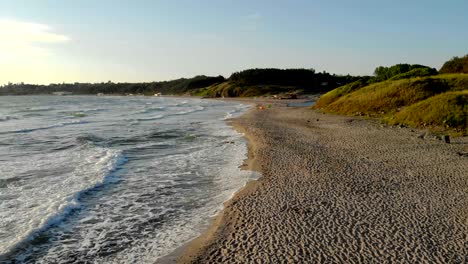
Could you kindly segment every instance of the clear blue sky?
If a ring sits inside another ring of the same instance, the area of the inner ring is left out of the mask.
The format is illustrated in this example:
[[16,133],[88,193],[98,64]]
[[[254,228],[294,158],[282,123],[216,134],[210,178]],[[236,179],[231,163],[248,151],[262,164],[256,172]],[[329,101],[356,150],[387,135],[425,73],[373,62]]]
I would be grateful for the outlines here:
[[232,72],[254,67],[308,68],[340,74],[371,74],[376,66],[400,63],[417,63],[439,68],[443,62],[454,56],[461,56],[468,53],[468,1],[464,0],[404,0],[383,1],[371,0],[248,0],[191,0],[0,0],[0,84],[8,81],[37,83],[85,81],[143,81],[164,80],[201,74],[229,76]]

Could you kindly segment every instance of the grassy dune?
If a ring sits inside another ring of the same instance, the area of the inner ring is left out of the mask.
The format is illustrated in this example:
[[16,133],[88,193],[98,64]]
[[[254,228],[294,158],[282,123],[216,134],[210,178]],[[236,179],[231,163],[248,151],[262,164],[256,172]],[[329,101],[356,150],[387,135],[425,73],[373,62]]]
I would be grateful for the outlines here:
[[457,128],[462,129],[467,127],[468,121],[468,90],[463,91],[449,92],[434,96],[410,106],[395,114],[393,118],[389,119],[389,123],[395,124],[402,123],[414,126],[433,126],[449,128]]
[[240,85],[234,82],[228,81],[223,83],[214,85],[204,88],[198,90],[193,93],[193,95],[201,96],[214,97],[224,96],[225,97],[251,97],[291,92],[300,90],[300,88],[293,86],[266,85]]
[[316,104],[315,109],[322,109],[327,112],[350,115],[361,115],[381,117],[394,124],[398,123],[414,126],[428,126],[452,128],[467,132],[468,74],[447,74],[440,75],[387,81],[371,84],[363,87],[357,82],[343,86],[329,92],[321,97]]
[[348,94],[367,85],[367,82],[363,80],[359,80],[349,84],[339,87],[327,93],[320,97],[315,106],[317,108],[321,108],[328,105],[344,95]]

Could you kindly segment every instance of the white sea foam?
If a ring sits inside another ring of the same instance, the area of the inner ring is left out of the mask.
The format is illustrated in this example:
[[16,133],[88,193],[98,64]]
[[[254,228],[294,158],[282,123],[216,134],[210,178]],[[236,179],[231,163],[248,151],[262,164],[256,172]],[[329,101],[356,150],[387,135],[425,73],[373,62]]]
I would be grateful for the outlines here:
[[[38,155],[32,159],[25,161],[4,162],[0,168],[0,174],[5,178],[20,177],[21,185],[14,182],[1,191],[2,202],[0,206],[0,230],[8,229],[10,235],[0,237],[0,255],[8,252],[19,243],[33,239],[38,232],[61,221],[69,213],[80,206],[79,199],[81,192],[105,183],[106,179],[124,160],[119,151],[89,146],[83,146],[78,149],[74,149],[46,155]],[[59,172],[52,180],[48,177],[53,172]],[[42,175],[32,175],[32,172],[43,172]],[[14,211],[8,210],[9,207],[15,207]]]
[[174,115],[184,115],[196,112],[204,111],[205,109],[205,107],[200,106],[196,106],[196,107],[175,113]]
[[[0,143],[0,154],[9,153],[0,167],[0,254],[7,252],[21,243],[21,249],[10,258],[27,263],[55,263],[74,258],[77,262],[115,263],[152,263],[157,259],[168,254],[203,231],[210,218],[222,209],[222,204],[256,174],[238,169],[246,157],[246,144],[243,138],[223,121],[227,112],[232,118],[242,113],[248,106],[217,101],[161,98],[102,98],[91,97],[82,99],[69,97],[76,104],[53,105],[61,111],[78,111],[87,113],[91,109],[102,109],[86,119],[89,123],[85,126],[59,126],[45,133],[31,131],[27,133],[0,134],[0,142],[17,142],[13,151]],[[153,109],[164,108],[162,117],[141,110],[150,104]],[[33,124],[52,120],[53,111],[49,111],[46,117],[34,117]],[[45,242],[28,243],[37,236],[48,238]],[[58,119],[65,116],[57,112],[56,123],[63,124],[69,122]],[[137,122],[146,119],[159,120],[156,122]],[[47,97],[41,97],[43,104],[48,106]],[[17,123],[21,127],[27,123]]]
[[[194,188],[191,192],[192,197],[205,201],[205,205],[183,213],[183,217],[173,219],[170,223],[166,223],[153,235],[149,229],[146,238],[140,239],[138,243],[114,255],[110,259],[106,257],[98,258],[99,263],[111,261],[121,263],[137,262],[142,263],[149,263],[172,252],[176,248],[193,238],[199,235],[210,218],[217,214],[223,207],[223,203],[232,197],[234,193],[244,186],[249,181],[258,177],[256,173],[248,171],[242,171],[238,168],[246,157],[246,145],[242,136],[224,125],[212,127],[212,136],[223,137],[232,143],[219,142],[206,142],[205,147],[187,154],[180,154],[163,157],[152,164],[155,169],[162,169],[168,166],[178,167],[183,170],[175,174],[166,174],[165,177],[175,179],[185,174],[189,177],[196,177],[189,172],[196,171],[198,175],[210,178],[214,185],[208,190]],[[165,180],[158,182],[159,187],[172,187],[178,180]],[[215,162],[212,157],[223,157],[223,166],[210,166],[210,162]],[[197,179],[190,181],[185,179],[184,184],[197,184]],[[175,192],[184,192],[180,187],[173,187]],[[135,225],[140,221],[145,221],[145,215],[135,221]],[[188,197],[181,196],[177,199],[187,199]],[[207,196],[205,192],[211,192]],[[149,207],[143,210],[150,210]],[[167,213],[163,211],[161,215]]]
[[145,118],[138,118],[137,121],[151,121],[161,119],[167,116],[165,115],[156,115],[156,116]]
[[225,117],[224,115],[224,120],[230,119],[238,116],[250,107],[249,105],[240,104],[236,106],[235,109],[232,110],[226,113]]
[[[165,107],[153,107],[149,108],[146,108],[142,110],[136,112],[139,114],[144,114],[156,112],[160,112],[165,110],[167,108]],[[152,104],[151,102],[150,105]]]

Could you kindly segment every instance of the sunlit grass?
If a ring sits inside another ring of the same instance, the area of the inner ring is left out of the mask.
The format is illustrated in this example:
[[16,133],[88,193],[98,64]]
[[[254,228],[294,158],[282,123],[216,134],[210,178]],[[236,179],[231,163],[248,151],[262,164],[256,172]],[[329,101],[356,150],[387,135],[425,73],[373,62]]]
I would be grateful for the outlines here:
[[344,95],[348,94],[358,89],[363,87],[367,84],[366,82],[362,80],[358,80],[358,81],[353,82],[343,86],[337,88],[321,96],[314,106],[317,109],[328,105]]
[[227,81],[220,84],[213,85],[205,88],[200,89],[193,93],[193,95],[209,97],[247,97],[266,96],[275,94],[291,92],[299,89],[293,86],[284,86],[266,85],[242,86],[234,82]]
[[397,113],[387,121],[391,124],[404,124],[416,127],[423,127],[430,126],[443,127],[449,129],[459,129],[466,133],[468,125],[468,90],[463,91],[449,92],[434,96],[405,108],[401,111]]
[[430,126],[448,128],[453,128],[466,131],[467,127],[468,101],[468,74],[446,74],[440,75],[397,80],[390,80],[373,84],[360,88],[355,89],[355,82],[338,88],[322,96],[315,107],[327,112],[350,115],[359,115],[381,117],[394,124],[398,123],[413,126]]

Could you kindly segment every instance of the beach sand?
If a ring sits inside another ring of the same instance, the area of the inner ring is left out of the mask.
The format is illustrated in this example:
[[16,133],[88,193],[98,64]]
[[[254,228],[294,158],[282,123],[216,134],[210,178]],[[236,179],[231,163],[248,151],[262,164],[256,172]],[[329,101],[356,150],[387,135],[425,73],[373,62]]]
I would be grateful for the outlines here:
[[467,137],[453,139],[450,145],[431,136],[422,137],[423,131],[408,128],[388,127],[375,120],[322,114],[306,108],[285,107],[284,103],[274,103],[272,107],[265,110],[253,109],[231,123],[239,131],[244,133],[249,142],[249,158],[246,164],[247,168],[260,171],[263,176],[257,181],[249,184],[225,204],[225,209],[215,220],[207,232],[184,248],[182,256],[178,259],[179,263],[349,263],[353,262],[372,263],[406,262],[413,263],[462,263],[468,261],[468,157],[464,155],[468,150],[468,141]]

